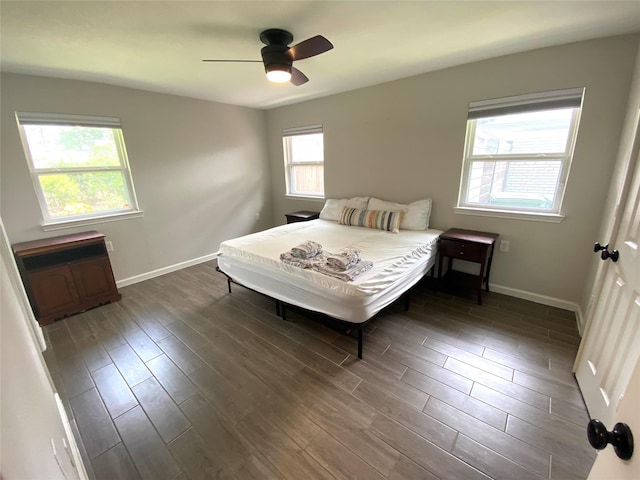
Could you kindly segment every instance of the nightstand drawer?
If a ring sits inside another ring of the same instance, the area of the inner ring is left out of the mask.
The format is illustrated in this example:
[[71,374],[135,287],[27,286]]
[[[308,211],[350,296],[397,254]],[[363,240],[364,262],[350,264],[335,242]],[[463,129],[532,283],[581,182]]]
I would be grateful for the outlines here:
[[487,252],[487,246],[464,242],[453,241],[444,239],[440,243],[440,249],[441,255],[453,258],[461,259],[476,262],[482,262]]

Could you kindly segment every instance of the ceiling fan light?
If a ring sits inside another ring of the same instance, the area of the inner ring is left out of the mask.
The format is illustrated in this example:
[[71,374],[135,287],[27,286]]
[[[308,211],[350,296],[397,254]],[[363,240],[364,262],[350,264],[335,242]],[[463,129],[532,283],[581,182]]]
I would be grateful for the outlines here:
[[269,81],[277,83],[282,83],[289,82],[291,78],[291,67],[284,65],[268,65],[266,68],[266,75]]

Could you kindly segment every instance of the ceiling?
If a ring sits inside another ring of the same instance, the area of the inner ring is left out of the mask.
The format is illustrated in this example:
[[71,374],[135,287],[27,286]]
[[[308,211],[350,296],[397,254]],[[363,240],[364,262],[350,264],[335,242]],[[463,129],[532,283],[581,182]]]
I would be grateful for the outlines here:
[[[0,67],[2,71],[92,81],[264,109],[295,103],[448,67],[527,50],[582,40],[640,31],[640,1],[240,1],[2,1],[0,5]],[[334,43],[334,49],[324,54],[295,63],[311,80],[299,87],[288,84],[274,84],[267,81],[261,63],[202,63],[202,59],[260,59],[260,32],[268,28],[282,28],[294,33],[294,44],[319,33]]]

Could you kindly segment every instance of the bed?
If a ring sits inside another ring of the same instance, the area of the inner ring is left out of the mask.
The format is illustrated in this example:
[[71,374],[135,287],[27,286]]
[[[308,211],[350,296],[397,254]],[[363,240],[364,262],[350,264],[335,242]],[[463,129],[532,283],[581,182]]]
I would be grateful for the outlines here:
[[[218,268],[229,279],[229,292],[233,282],[275,299],[279,315],[284,317],[288,304],[327,315],[356,333],[358,341],[358,358],[362,358],[362,330],[365,324],[381,310],[402,296],[433,268],[437,254],[437,241],[441,231],[427,228],[422,230],[396,229],[397,233],[380,229],[339,223],[325,206],[320,219],[284,225],[223,242],[219,248]],[[282,253],[307,240],[312,240],[321,244],[326,252],[337,252],[346,247],[359,250],[362,258],[373,262],[372,268],[351,281],[340,280],[311,269],[305,269],[285,263],[279,258]]]

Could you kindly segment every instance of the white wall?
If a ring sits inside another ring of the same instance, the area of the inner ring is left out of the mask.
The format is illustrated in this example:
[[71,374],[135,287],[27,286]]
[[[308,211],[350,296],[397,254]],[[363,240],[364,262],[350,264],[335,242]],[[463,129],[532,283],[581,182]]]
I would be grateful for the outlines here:
[[[325,135],[325,187],[327,196],[337,198],[366,194],[403,203],[430,196],[433,200],[432,227],[442,229],[457,227],[495,232],[512,243],[509,254],[496,253],[490,282],[503,290],[522,296],[530,295],[553,304],[578,306],[593,255],[592,246],[596,240],[622,127],[638,43],[638,36],[622,36],[559,46],[478,62],[267,111],[275,222],[284,223],[284,213],[292,210],[321,208],[317,202],[285,199],[281,133],[283,128],[322,123]],[[586,86],[583,113],[563,208],[566,219],[559,224],[463,215],[453,213],[458,193],[468,105],[470,101],[564,88]]]
[[[5,73],[1,76],[1,212],[11,243],[93,229],[103,232],[113,243],[112,264],[117,281],[208,255],[216,251],[222,240],[271,226],[271,188],[266,139],[266,116],[263,111],[218,103],[94,83]],[[42,215],[37,202],[14,117],[14,111],[24,111],[103,115],[120,117],[139,204],[144,211],[144,217],[47,233],[41,229]],[[261,221],[256,221],[256,212],[261,212]]]
[[[8,479],[39,479],[56,480],[85,478],[71,464],[63,443],[63,437],[69,446],[74,440],[67,437],[54,396],[54,390],[36,338],[30,328],[35,321],[30,311],[0,219],[0,294],[2,299],[0,318],[0,422],[0,477]],[[52,439],[56,448],[59,466],[53,453]]]

